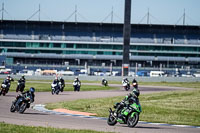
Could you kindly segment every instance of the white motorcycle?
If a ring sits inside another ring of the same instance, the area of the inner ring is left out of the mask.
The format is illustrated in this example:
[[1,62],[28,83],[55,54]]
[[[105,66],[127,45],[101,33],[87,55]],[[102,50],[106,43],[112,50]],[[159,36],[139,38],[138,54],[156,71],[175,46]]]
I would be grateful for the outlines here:
[[58,95],[60,91],[60,85],[56,84],[53,84],[52,82],[51,86],[52,92],[51,90],[52,95],[57,94]]
[[127,92],[130,88],[130,84],[128,80],[127,82],[123,82],[122,85],[123,87]]

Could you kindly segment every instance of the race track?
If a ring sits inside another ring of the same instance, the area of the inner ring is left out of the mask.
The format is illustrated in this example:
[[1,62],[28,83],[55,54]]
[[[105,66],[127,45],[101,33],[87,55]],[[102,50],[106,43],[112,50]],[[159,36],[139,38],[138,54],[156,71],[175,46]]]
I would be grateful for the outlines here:
[[[72,116],[66,116],[47,113],[41,112],[31,109],[27,109],[24,114],[15,113],[11,113],[9,110],[12,102],[17,94],[16,92],[10,92],[5,96],[0,96],[0,122],[4,122],[13,124],[26,125],[39,126],[50,127],[48,126],[59,128],[82,129],[87,129],[101,131],[117,132],[126,133],[138,133],[136,132],[144,133],[148,132],[149,133],[157,133],[161,132],[170,133],[199,133],[200,129],[198,128],[178,127],[162,125],[152,124],[147,124],[142,122],[138,123],[135,128],[129,128],[125,125],[118,124],[115,126],[108,126],[105,120],[85,118],[78,117]],[[59,95],[54,95],[52,96],[50,92],[36,92],[36,99],[34,104],[42,104],[54,102],[75,100],[78,99],[107,97],[116,96],[125,96],[128,92],[121,89],[120,90],[98,91],[93,91],[71,92],[64,92]],[[179,90],[183,88],[163,87],[140,86],[141,94],[152,93],[164,91],[170,91]]]

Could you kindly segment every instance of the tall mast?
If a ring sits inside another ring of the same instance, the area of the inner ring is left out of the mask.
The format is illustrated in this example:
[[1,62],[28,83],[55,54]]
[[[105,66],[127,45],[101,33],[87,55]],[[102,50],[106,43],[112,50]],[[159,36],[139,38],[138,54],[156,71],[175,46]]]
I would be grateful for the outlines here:
[[77,5],[75,5],[75,22],[77,22]]
[[4,3],[2,3],[2,20],[3,22],[4,14]]
[[39,8],[38,13],[39,11],[39,17],[38,15],[39,18],[39,22],[40,20],[40,5],[39,3]]
[[183,20],[183,25],[185,25],[185,19],[186,13],[185,15],[185,10],[184,8]]
[[150,12],[149,14],[149,9],[148,7],[147,19],[147,24],[149,24],[149,20]]
[[129,70],[130,50],[130,44],[131,28],[131,0],[125,0],[125,6],[124,19],[123,34],[123,53],[122,68],[122,76],[128,76]]

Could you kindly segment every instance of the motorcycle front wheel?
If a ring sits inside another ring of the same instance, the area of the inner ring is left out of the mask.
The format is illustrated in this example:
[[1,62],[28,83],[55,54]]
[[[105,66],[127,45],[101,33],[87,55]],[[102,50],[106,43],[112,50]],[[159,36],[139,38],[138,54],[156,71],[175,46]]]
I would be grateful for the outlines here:
[[14,102],[13,102],[10,109],[10,112],[15,112],[15,106]]
[[21,107],[20,105],[19,113],[22,113],[20,114],[24,113],[25,109],[26,111],[27,103],[22,103]]
[[128,115],[127,123],[128,127],[135,127],[139,120],[139,114],[137,113],[136,112],[132,118],[130,113],[129,117]]
[[51,91],[51,92],[53,96],[55,92],[53,88]]
[[111,126],[114,126],[117,122],[117,120],[110,114],[107,120],[107,124]]

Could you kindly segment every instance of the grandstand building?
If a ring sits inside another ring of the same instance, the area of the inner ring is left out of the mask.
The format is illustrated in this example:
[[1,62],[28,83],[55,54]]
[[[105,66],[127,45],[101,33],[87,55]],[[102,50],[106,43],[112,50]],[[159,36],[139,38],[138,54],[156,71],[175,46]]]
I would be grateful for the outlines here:
[[[31,65],[76,65],[83,66],[86,64],[90,66],[109,66],[120,67],[122,66],[123,44],[123,24],[109,23],[96,23],[74,22],[63,22],[41,21],[32,21],[4,20],[0,22],[0,52],[2,57],[4,55],[7,65],[14,65],[18,64]],[[192,68],[200,68],[200,27],[198,26],[163,25],[139,24],[132,24],[131,27],[130,61],[130,66],[135,67],[137,65],[141,67],[158,67],[162,66],[164,68],[189,66]]]

